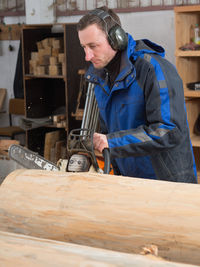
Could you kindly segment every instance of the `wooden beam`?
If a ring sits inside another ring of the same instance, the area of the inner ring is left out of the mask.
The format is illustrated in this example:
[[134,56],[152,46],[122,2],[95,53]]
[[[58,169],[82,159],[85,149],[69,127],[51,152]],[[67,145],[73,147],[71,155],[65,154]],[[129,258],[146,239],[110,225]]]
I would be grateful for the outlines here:
[[52,172],[37,170],[17,170],[8,175],[0,187],[0,230],[20,233],[37,237],[57,240],[124,252],[138,254],[144,246],[152,244],[158,247],[158,255],[168,260],[199,265],[200,259],[200,186],[195,184],[176,183],[143,179],[87,173]]
[[[140,267],[183,267],[183,264],[173,263],[157,258],[152,258],[149,256],[144,256],[140,255],[116,252],[109,250],[99,249],[91,247],[72,244],[64,242],[60,242],[53,240],[49,240],[5,232],[0,231],[0,259],[2,266],[18,266],[22,267],[33,266],[41,267],[46,266],[52,266],[61,267],[65,266],[70,267],[81,266],[112,267],[133,267],[131,266]],[[184,265],[184,267],[194,267],[194,265]]]

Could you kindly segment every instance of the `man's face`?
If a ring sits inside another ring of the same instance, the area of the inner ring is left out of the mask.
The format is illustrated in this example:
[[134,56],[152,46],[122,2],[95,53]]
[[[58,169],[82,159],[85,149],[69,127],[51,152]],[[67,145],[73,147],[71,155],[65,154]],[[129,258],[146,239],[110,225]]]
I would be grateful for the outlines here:
[[107,39],[106,33],[102,31],[96,24],[91,24],[93,25],[90,25],[84,29],[78,32],[80,43],[83,48],[84,48],[85,54],[85,60],[87,61],[91,61],[94,66],[96,69],[100,69],[106,66],[112,59],[115,55],[116,51],[112,49]]

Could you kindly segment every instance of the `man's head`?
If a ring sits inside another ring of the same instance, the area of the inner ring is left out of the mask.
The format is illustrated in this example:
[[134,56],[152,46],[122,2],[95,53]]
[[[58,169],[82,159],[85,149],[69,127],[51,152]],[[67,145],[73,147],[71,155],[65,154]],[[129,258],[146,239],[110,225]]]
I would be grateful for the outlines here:
[[126,47],[127,43],[127,36],[121,27],[120,18],[111,10],[104,6],[100,8],[94,10],[90,12],[83,17],[82,17],[77,26],[80,42],[85,51],[85,57],[86,61],[91,61],[95,68],[99,69],[105,67],[112,59],[115,55],[118,50],[122,50]]

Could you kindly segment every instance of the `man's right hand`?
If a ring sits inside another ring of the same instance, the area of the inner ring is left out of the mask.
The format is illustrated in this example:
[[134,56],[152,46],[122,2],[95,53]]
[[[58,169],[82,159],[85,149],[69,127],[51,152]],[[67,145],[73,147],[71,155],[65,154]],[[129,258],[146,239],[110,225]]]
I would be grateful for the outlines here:
[[94,149],[95,149],[101,153],[102,153],[102,152],[104,148],[108,148],[108,146],[109,148],[107,139],[106,135],[98,133],[94,133],[93,138]]

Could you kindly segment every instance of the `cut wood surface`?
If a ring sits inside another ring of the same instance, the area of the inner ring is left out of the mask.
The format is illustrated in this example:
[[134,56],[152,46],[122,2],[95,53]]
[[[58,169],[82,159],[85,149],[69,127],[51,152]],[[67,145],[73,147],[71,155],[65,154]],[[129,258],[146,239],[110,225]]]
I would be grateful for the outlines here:
[[85,173],[52,172],[37,170],[16,170],[7,176],[0,188],[0,230],[24,234],[38,237],[63,241],[124,252],[135,253],[139,254],[143,247],[152,244],[158,247],[158,255],[171,261],[195,264],[200,264],[200,186],[196,184],[189,184],[140,179],[116,176]]
[[10,233],[0,231],[0,266],[13,267],[19,266],[22,267],[28,267],[33,266],[42,267],[46,266],[65,267],[111,267],[152,267],[194,267],[194,265],[179,264],[161,260],[156,258],[152,259],[146,256],[111,251],[109,250],[94,248],[87,246],[77,245],[69,243],[45,239]]

